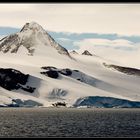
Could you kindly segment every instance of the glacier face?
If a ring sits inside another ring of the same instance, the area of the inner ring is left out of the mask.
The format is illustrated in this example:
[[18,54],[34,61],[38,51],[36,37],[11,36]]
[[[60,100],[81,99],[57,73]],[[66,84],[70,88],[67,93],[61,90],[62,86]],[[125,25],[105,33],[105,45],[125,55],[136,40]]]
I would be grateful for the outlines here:
[[74,107],[78,107],[83,106],[91,107],[106,108],[140,108],[140,102],[126,100],[124,99],[115,98],[111,97],[110,97],[94,96],[88,96],[90,97],[86,97],[80,98],[75,102]]

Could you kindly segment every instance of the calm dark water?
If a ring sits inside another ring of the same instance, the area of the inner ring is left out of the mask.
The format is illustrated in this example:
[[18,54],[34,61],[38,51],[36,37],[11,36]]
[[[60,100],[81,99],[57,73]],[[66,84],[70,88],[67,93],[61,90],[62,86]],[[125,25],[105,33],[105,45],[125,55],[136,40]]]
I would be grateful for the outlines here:
[[140,109],[94,109],[88,108],[90,109],[57,108],[21,108],[0,108],[0,137],[83,137],[136,137],[140,137]]

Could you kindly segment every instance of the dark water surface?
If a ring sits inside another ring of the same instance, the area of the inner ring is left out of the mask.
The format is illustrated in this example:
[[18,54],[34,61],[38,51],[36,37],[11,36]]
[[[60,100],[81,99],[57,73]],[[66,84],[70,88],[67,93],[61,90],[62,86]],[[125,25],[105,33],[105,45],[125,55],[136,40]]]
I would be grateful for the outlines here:
[[91,109],[93,108],[85,109],[62,108],[0,108],[0,137],[140,137],[140,109]]

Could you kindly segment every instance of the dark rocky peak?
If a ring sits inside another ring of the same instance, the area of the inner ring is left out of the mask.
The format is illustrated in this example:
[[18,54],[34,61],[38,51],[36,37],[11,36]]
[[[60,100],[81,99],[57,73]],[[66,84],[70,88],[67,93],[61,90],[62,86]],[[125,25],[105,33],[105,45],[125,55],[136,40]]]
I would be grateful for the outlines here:
[[89,51],[85,50],[82,54],[82,55],[86,55],[93,56]]

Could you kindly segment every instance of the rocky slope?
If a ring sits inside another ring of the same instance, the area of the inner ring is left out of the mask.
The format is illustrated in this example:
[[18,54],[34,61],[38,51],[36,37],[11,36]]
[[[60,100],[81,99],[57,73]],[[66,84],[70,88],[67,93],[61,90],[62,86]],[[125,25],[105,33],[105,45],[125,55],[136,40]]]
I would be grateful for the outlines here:
[[115,65],[103,63],[104,66],[108,68],[111,68],[123,73],[130,75],[140,76],[140,70],[135,68],[126,67]]

